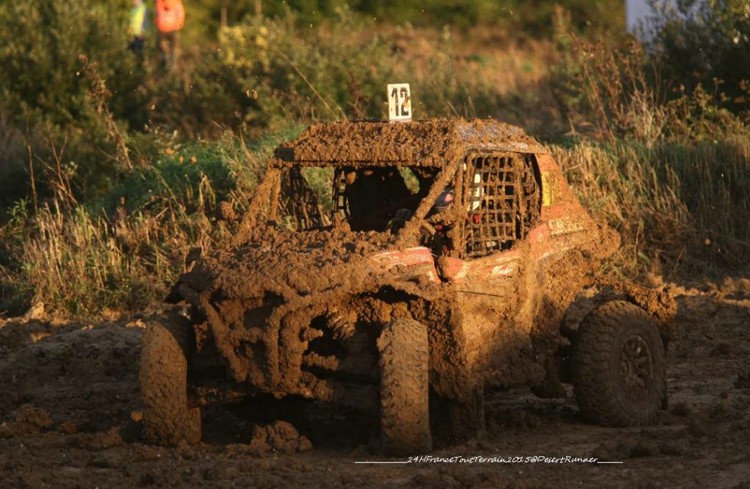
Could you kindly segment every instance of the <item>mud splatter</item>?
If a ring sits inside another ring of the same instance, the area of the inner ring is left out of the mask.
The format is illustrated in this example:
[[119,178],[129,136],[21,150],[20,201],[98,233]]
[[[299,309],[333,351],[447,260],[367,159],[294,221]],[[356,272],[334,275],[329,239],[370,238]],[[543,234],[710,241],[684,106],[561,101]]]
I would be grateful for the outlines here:
[[461,156],[460,152],[464,147],[542,153],[546,153],[545,149],[519,127],[493,121],[452,119],[448,120],[419,121],[414,123],[394,124],[383,122],[331,123],[311,126],[295,142],[281,145],[274,155],[282,161],[299,164],[322,161],[372,165],[397,162],[422,166],[440,166]]

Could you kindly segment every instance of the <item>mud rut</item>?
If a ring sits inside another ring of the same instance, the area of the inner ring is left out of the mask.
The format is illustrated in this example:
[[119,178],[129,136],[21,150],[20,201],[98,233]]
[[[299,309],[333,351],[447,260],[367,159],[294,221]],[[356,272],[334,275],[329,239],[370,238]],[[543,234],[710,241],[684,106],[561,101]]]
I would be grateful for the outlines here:
[[203,445],[168,449],[140,443],[140,402],[137,381],[137,366],[143,322],[136,318],[94,324],[7,320],[0,324],[0,488],[265,487],[479,487],[536,488],[579,487],[684,487],[750,488],[750,280],[743,279],[695,288],[677,287],[679,309],[675,338],[668,351],[670,407],[653,427],[616,429],[586,425],[580,420],[572,400],[540,400],[523,391],[487,393],[487,438],[448,448],[437,446],[433,456],[592,456],[624,463],[603,465],[545,464],[438,464],[360,465],[353,461],[380,460],[368,452],[369,420],[322,405],[309,407],[307,426],[294,418],[295,409],[282,407],[285,416],[304,432],[301,436],[291,423],[271,421],[263,402],[255,404],[249,418],[247,406],[206,410]]

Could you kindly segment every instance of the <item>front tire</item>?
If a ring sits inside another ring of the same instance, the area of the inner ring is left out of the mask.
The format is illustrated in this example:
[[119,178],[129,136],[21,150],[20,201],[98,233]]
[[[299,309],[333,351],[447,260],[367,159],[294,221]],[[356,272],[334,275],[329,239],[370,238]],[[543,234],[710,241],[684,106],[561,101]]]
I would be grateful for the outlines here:
[[576,399],[582,414],[588,420],[599,424],[620,427],[650,424],[654,422],[666,395],[666,366],[664,346],[657,328],[643,309],[624,301],[611,301],[595,309],[584,318],[576,336],[573,359],[573,382]]
[[381,440],[384,453],[397,456],[413,455],[429,452],[432,448],[429,415],[429,356],[427,327],[412,319],[399,319],[386,326],[378,340],[378,348],[380,352],[380,375]]
[[175,446],[182,443],[193,444],[199,443],[201,439],[201,409],[188,406],[187,389],[187,359],[194,349],[194,338],[190,323],[175,312],[147,322],[140,362],[139,378],[144,406],[143,415],[143,433],[146,441],[162,445]]

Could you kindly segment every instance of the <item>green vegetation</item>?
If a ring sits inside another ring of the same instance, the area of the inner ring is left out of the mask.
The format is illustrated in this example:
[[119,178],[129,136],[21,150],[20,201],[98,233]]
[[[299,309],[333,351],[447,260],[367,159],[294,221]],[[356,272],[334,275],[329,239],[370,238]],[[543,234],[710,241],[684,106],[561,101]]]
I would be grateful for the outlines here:
[[668,9],[665,4],[653,3],[659,12],[645,26],[650,35],[648,46],[664,69],[663,77],[670,82],[669,98],[685,93],[691,94],[702,88],[711,93],[722,93],[722,105],[738,111],[750,111],[750,4],[745,0],[684,0],[676,3],[676,8]]
[[672,278],[694,274],[706,275],[724,269],[740,270],[747,266],[746,259],[750,246],[750,228],[745,221],[750,209],[750,197],[744,190],[750,183],[750,139],[737,137],[715,142],[683,145],[662,142],[650,147],[631,142],[597,143],[584,139],[569,147],[553,147],[554,154],[587,209],[620,232],[623,246],[611,265],[617,273],[631,278],[647,272]]
[[[270,2],[214,0],[188,6],[188,21],[177,66],[170,72],[160,66],[150,38],[143,61],[125,49],[128,1],[45,0],[0,5],[0,162],[0,313],[18,314],[37,302],[65,315],[140,308],[165,296],[192,248],[208,250],[225,244],[252,194],[271,149],[315,121],[385,117],[385,83],[405,80],[412,84],[416,117],[493,117],[520,125],[548,142],[588,209],[622,233],[623,249],[609,265],[611,272],[637,279],[650,272],[671,278],[747,267],[744,258],[750,250],[750,228],[743,218],[750,212],[750,153],[747,96],[750,63],[734,63],[737,44],[747,53],[748,13],[743,2],[708,2],[690,15],[663,17],[646,47],[623,34],[621,2],[567,1],[561,9],[546,1],[439,1],[419,8],[417,2],[321,0]],[[701,65],[687,43],[694,30],[711,57]],[[309,175],[323,192],[326,175]]]

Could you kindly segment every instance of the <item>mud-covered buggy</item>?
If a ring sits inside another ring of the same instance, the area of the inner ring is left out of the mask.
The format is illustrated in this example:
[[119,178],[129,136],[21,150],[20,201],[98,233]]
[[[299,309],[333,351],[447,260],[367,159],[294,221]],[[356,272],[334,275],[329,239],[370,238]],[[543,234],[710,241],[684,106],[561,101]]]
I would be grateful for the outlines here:
[[432,449],[432,428],[446,420],[451,440],[473,435],[484,428],[483,395],[485,386],[529,386],[541,396],[564,392],[561,382],[572,382],[581,413],[592,422],[619,426],[651,423],[666,397],[664,308],[671,306],[666,296],[630,286],[608,286],[567,314],[580,291],[596,283],[600,260],[619,247],[617,234],[594,223],[570,190],[561,171],[547,150],[518,128],[492,121],[451,120],[402,123],[347,122],[316,125],[275,151],[230,247],[197,259],[175,285],[170,300],[184,304],[187,313],[152,322],[145,333],[140,376],[144,405],[143,422],[146,439],[168,444],[201,440],[201,406],[251,397],[298,398],[330,401],[379,415],[381,448],[391,454],[413,454]]

